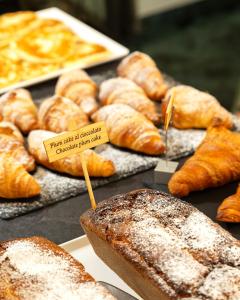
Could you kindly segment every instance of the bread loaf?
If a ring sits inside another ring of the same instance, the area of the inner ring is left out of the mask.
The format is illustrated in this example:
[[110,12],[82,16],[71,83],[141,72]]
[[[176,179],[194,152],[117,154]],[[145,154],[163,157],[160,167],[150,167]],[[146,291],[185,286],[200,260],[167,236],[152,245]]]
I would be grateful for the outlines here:
[[132,192],[115,196],[100,203],[95,211],[89,210],[81,218],[81,223],[98,256],[106,263],[131,287],[145,300],[171,300],[175,299],[196,300],[233,300],[240,299],[240,242],[234,238],[226,231],[192,206],[163,192],[152,190],[137,190]]
[[0,300],[56,300],[54,299],[62,300],[116,300],[106,289],[99,284],[95,282],[93,278],[86,272],[82,264],[77,261],[60,247],[46,239],[41,237],[34,237],[19,239],[0,243]]

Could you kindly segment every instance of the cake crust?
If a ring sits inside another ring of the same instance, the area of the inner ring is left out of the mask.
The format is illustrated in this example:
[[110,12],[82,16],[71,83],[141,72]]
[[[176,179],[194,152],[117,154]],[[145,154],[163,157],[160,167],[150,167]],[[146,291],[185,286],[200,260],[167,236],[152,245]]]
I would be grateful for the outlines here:
[[57,300],[112,300],[116,299],[103,287],[94,280],[85,270],[82,264],[76,260],[69,254],[57,245],[42,237],[32,237],[13,240],[0,243],[0,300],[42,300],[46,299]]
[[[144,299],[170,299],[233,300],[240,299],[240,242],[235,239],[226,231],[192,206],[163,192],[152,190],[137,190],[132,192],[115,196],[100,203],[95,211],[89,210],[81,218],[81,223],[89,238],[97,254],[114,270]],[[131,267],[136,271],[140,278],[137,285],[133,284],[134,278],[130,271]],[[150,291],[159,291],[158,297],[150,295]],[[105,253],[100,249],[105,246]],[[117,257],[122,257],[123,263]],[[149,289],[148,294],[143,292]]]

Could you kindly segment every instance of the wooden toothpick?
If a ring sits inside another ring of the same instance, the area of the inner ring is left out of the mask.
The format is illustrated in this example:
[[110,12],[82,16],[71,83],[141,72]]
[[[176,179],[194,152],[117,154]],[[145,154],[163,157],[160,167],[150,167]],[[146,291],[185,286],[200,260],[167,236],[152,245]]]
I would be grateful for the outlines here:
[[[88,171],[87,166],[85,159],[84,154],[83,152],[80,152],[80,159],[84,176],[88,192],[91,205],[94,210],[96,209],[96,203],[92,187]],[[77,125],[76,122],[77,121],[71,120],[69,124],[69,130],[71,130],[72,131],[77,129]]]
[[174,92],[173,92],[168,103],[166,110],[164,124],[165,135],[166,153],[165,157],[166,165],[168,164],[168,130],[172,115],[173,110],[174,108],[173,103],[174,105]]

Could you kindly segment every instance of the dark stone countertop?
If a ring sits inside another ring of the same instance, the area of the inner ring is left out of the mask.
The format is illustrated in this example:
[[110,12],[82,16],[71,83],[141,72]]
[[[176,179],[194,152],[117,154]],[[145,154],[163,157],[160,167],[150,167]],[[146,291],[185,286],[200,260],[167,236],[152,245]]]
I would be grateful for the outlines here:
[[[19,237],[25,237],[35,235],[41,235],[59,244],[83,235],[83,231],[79,223],[79,218],[82,213],[90,207],[90,202],[86,193],[70,199],[69,199],[16,218],[9,220],[0,220],[0,240],[13,239]],[[150,188],[156,188],[160,190],[167,191],[167,186],[154,183],[154,170],[149,170],[121,180],[98,188],[94,190],[96,200],[100,201],[108,197],[121,193],[124,193],[136,189],[149,187]],[[190,202],[214,220],[216,214],[216,210],[218,206],[224,198],[236,192],[237,183],[232,183],[216,189],[211,189],[201,192],[191,194],[186,200]],[[33,98],[37,99],[47,97],[53,94],[56,79],[44,83],[33,86],[28,89],[32,92]],[[94,75],[116,67],[116,62],[105,64],[88,70],[90,75]],[[222,224],[222,226],[231,232],[236,238],[240,238],[240,224]]]

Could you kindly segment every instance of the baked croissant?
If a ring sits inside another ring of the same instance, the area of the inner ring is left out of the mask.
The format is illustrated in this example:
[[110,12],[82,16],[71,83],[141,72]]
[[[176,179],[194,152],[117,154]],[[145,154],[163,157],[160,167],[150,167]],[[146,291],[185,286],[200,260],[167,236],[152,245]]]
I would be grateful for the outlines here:
[[[83,172],[80,158],[80,154],[74,154],[68,157],[60,159],[51,163],[49,162],[43,143],[44,140],[51,138],[58,135],[52,132],[44,130],[34,130],[29,134],[28,139],[29,151],[34,157],[38,163],[50,169],[60,172],[69,174],[73,176],[83,176]],[[94,151],[89,149],[83,152],[86,162],[88,170],[89,176],[98,177],[107,177],[113,175],[115,172],[115,167],[112,161],[108,160],[94,152]]]
[[85,71],[78,69],[80,70],[74,70],[64,74],[59,78],[54,92],[58,95],[63,96],[70,99],[80,106],[85,113],[90,116],[94,112],[98,109],[98,105],[96,101],[97,90],[97,86],[95,83],[88,75]]
[[14,123],[23,133],[27,133],[32,130],[38,128],[37,109],[33,102],[30,94],[27,90],[23,89],[16,89],[18,90],[11,91],[3,95],[0,99],[0,113],[4,121],[8,121]]
[[12,123],[10,122],[9,122],[4,121],[0,122],[0,134],[3,133],[10,136],[14,136],[17,140],[23,144],[24,144],[24,139],[21,133],[17,127]]
[[40,186],[37,182],[24,168],[21,164],[20,164],[13,158],[8,153],[0,152],[0,197],[12,199],[17,198],[27,198],[32,197],[39,194],[41,190]]
[[150,120],[155,123],[160,123],[160,114],[157,113],[155,105],[146,95],[142,89],[132,81],[126,78],[117,77],[119,78],[113,78],[105,81],[101,84],[100,88],[99,99],[103,105],[116,104],[126,104],[130,106],[147,117]]
[[233,123],[231,114],[224,108],[220,104],[215,97],[207,93],[198,90],[190,86],[183,85],[179,85],[170,89],[167,93],[162,105],[162,110],[163,116],[165,115],[166,107],[169,100],[172,95],[174,96],[174,111],[172,120],[173,126],[180,129],[195,128],[206,128],[212,125],[215,118],[219,119],[218,123],[223,125],[228,128],[232,127]]
[[0,122],[0,152],[4,152],[9,154],[29,172],[35,169],[35,163],[34,159],[27,151],[24,147],[22,138],[21,140],[20,138],[21,134],[17,129],[13,124],[6,122]]
[[190,192],[195,191],[203,190],[207,188],[220,186],[232,181],[240,180],[240,134],[229,130],[222,126],[215,127],[209,127],[206,136],[192,157],[186,161],[182,168],[173,175],[170,180],[168,186],[171,193],[179,197],[187,196]]
[[151,57],[146,54],[137,51],[132,53],[128,56],[122,60],[117,69],[118,75],[122,77],[126,77],[130,79],[143,88],[148,97],[154,100],[160,101],[166,92],[168,87],[167,86],[160,71]]
[[111,143],[118,146],[128,148],[140,152],[153,155],[157,155],[164,152],[165,148],[160,135],[157,128],[146,117],[129,106],[125,104],[112,104],[103,107],[92,115],[93,120],[96,122],[101,121],[105,122],[108,133],[109,138]]
[[39,121],[39,127],[42,129],[51,131],[59,133],[65,131],[71,130],[71,125],[72,123],[76,124],[76,129],[83,127],[88,124],[88,119],[87,115],[83,112],[81,108],[72,101],[66,98],[59,96],[54,96],[44,101],[43,101],[39,109],[38,115]]
[[217,220],[225,222],[230,222],[235,223],[233,222],[239,223],[240,221],[240,184],[235,194],[228,197],[222,202],[218,209],[217,214]]

